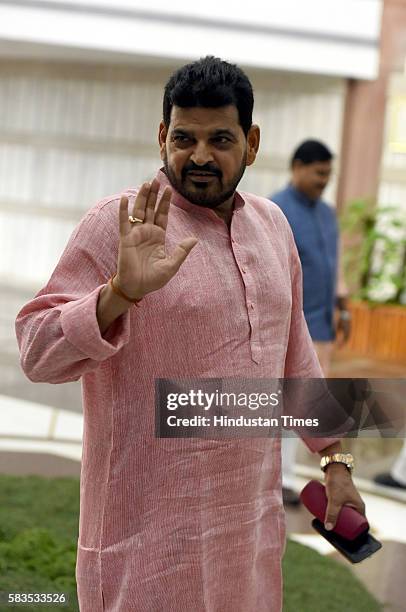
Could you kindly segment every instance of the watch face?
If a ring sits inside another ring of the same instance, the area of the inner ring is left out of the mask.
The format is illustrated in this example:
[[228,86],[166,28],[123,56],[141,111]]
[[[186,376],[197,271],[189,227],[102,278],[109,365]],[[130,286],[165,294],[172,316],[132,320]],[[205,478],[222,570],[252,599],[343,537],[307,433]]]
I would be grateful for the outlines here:
[[320,467],[324,472],[329,464],[337,462],[342,463],[351,471],[353,470],[354,466],[354,461],[353,456],[349,453],[336,453],[332,455],[327,455],[323,457],[320,462]]

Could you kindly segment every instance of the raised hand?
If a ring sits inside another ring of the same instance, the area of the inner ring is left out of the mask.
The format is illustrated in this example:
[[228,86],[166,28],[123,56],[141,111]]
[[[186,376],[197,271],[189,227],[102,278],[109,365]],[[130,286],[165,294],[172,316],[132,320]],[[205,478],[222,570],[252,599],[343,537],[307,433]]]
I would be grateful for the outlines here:
[[165,187],[155,211],[159,187],[159,183],[155,178],[151,184],[145,182],[141,187],[136,197],[131,215],[135,218],[140,219],[144,223],[130,223],[128,213],[128,198],[123,196],[120,201],[119,221],[120,235],[117,274],[113,282],[131,299],[140,299],[147,294],[164,286],[175,275],[198,240],[193,237],[184,238],[175,248],[172,254],[168,255],[165,251],[165,238],[169,207],[172,191],[170,187]]

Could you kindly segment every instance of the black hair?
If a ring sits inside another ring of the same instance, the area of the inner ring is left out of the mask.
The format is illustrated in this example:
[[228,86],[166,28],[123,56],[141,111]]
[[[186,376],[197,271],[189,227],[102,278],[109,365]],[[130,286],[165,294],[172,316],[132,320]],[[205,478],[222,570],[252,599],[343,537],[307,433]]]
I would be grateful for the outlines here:
[[316,162],[321,162],[330,161],[333,157],[333,155],[326,145],[319,141],[315,140],[306,140],[300,144],[293,154],[291,161],[291,168],[295,160],[299,160],[306,165]]
[[207,56],[195,62],[185,65],[177,70],[170,78],[165,87],[163,102],[163,119],[165,126],[169,127],[171,112],[173,105],[185,108],[195,107],[216,108],[232,104],[236,106],[239,116],[239,122],[246,137],[252,122],[252,114],[254,101],[252,85],[246,74],[237,66],[212,56]]

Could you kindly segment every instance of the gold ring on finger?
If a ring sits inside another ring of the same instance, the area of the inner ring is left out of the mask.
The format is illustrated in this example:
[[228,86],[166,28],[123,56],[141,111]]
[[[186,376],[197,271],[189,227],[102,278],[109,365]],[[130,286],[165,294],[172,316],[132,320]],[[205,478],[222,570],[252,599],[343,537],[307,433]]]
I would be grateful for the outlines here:
[[130,215],[128,218],[128,219],[131,224],[135,224],[138,223],[143,224],[143,220],[136,217]]

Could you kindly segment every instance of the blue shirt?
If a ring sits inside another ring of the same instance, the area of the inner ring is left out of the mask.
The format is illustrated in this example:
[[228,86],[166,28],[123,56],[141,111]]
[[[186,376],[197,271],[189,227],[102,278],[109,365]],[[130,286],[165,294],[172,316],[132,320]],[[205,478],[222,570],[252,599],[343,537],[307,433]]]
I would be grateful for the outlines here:
[[338,246],[338,229],[335,213],[326,203],[319,199],[315,201],[311,200],[290,183],[286,188],[272,195],[270,199],[280,207],[287,218],[292,229],[302,266],[303,276],[303,307],[304,313],[311,337],[316,341],[329,341],[334,339],[335,335],[333,315],[335,306]]

